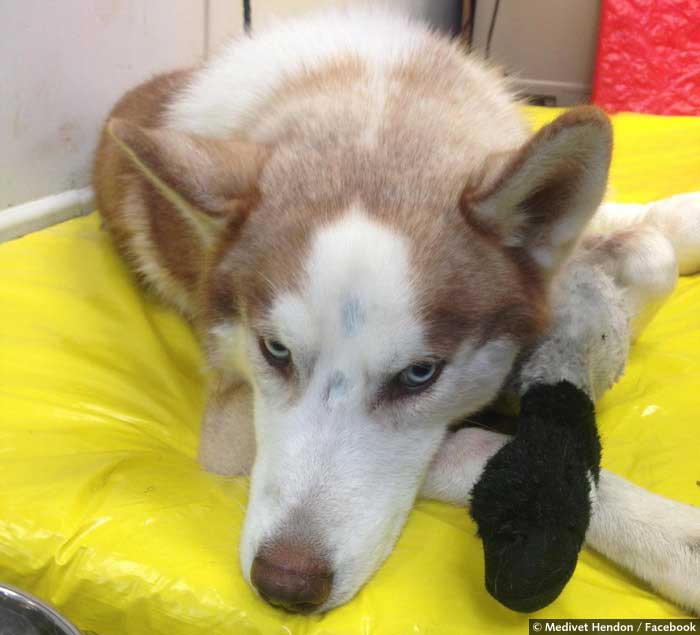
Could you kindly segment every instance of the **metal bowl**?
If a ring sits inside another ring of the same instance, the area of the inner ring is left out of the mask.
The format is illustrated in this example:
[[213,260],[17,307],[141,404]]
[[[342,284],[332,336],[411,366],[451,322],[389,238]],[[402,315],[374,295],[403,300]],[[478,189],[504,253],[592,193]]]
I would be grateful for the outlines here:
[[0,584],[0,635],[81,635],[80,631],[72,625],[54,609],[40,600],[16,588],[6,585]]

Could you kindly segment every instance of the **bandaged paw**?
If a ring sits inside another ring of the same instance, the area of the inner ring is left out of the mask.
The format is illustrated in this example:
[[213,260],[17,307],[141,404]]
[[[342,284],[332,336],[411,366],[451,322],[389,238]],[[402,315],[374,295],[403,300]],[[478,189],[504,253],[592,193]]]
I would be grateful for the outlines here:
[[490,459],[480,479],[471,492],[471,515],[476,522],[484,547],[486,588],[493,597],[512,610],[530,612],[540,609],[558,597],[574,571],[589,523],[595,485],[599,475],[600,451],[593,403],[583,391],[565,380],[554,385],[535,385],[523,395],[517,435]]

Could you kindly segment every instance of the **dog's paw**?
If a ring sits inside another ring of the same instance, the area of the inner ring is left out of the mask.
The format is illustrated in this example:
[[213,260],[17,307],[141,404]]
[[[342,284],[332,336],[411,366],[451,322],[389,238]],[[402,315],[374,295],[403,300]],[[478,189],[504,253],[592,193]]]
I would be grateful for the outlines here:
[[198,457],[201,465],[207,471],[226,476],[250,475],[256,452],[253,424],[253,399],[251,389],[243,383],[224,390],[210,392],[203,419]]
[[678,261],[678,267],[680,275],[689,275],[700,272],[700,192],[694,192],[676,195],[660,201],[651,206],[646,215],[645,221],[658,228],[672,244]]
[[[633,548],[628,548],[626,556],[632,560],[630,568],[640,577],[645,580],[660,594],[694,615],[700,617],[700,508],[656,496],[651,497],[647,495],[645,515],[641,518],[627,531],[634,539]],[[639,520],[647,520],[640,530]]]
[[638,486],[611,472],[602,469],[594,503],[594,509],[586,539],[588,545],[645,582],[658,593],[684,609],[700,616],[700,508],[663,497]]
[[681,607],[687,610],[696,617],[700,617],[700,509],[696,508],[694,517],[695,529],[695,534],[676,546],[676,551],[670,561],[674,563],[673,567],[660,576],[660,580],[654,585],[660,594],[670,599]]
[[515,438],[492,457],[472,492],[471,514],[477,524],[484,548],[486,588],[493,597],[512,610],[530,612],[543,608],[558,597],[573,573],[590,519],[592,488],[599,469],[600,451],[592,404],[585,394],[566,381],[552,386],[535,386],[522,399],[518,433]]

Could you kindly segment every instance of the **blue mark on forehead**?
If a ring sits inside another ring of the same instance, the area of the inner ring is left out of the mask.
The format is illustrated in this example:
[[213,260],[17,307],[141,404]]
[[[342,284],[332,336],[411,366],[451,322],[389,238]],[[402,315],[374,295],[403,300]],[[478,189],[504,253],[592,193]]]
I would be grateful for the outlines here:
[[353,296],[344,302],[341,308],[341,321],[343,333],[346,337],[350,337],[357,333],[359,329],[366,320],[366,316],[358,298]]
[[337,399],[347,392],[349,384],[347,378],[343,372],[335,370],[330,376],[325,390],[325,402],[331,402]]

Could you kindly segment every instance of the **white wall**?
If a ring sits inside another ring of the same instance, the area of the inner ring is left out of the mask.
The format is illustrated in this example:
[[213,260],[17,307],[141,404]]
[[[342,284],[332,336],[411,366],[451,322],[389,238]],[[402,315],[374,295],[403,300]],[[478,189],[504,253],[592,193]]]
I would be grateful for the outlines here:
[[[90,162],[100,124],[113,103],[125,90],[158,71],[192,65],[203,59],[207,46],[214,46],[225,35],[240,29],[241,18],[237,0],[222,3],[187,0],[0,0],[0,209],[51,194],[88,185]],[[216,21],[216,28],[209,30],[208,18]]]
[[[587,99],[590,93],[596,52],[600,5],[600,0],[528,0],[527,2],[501,1],[491,45],[491,57],[516,78],[515,85],[526,93],[535,94],[551,94],[557,98],[559,105],[569,105]],[[477,50],[484,51],[489,27],[496,0],[478,0],[475,20],[474,45]]]
[[[157,72],[196,64],[232,34],[242,32],[242,0],[0,0],[0,217],[6,208],[54,194],[89,186],[91,160],[100,126],[110,107],[125,90]],[[458,21],[460,0],[385,0],[447,28]],[[325,0],[252,0],[254,25],[263,26],[272,13],[282,16],[323,4]],[[89,205],[88,192],[59,200]],[[44,201],[41,208],[32,207],[32,213],[42,215],[47,204],[51,208],[55,203]],[[23,207],[12,212],[22,218],[27,211]],[[5,211],[4,222],[9,223],[10,212]],[[6,236],[20,235],[13,228]],[[80,211],[71,209],[66,216]]]

